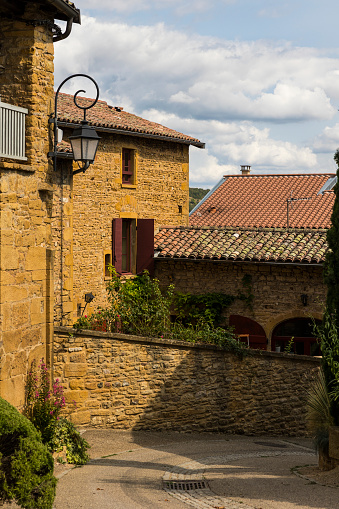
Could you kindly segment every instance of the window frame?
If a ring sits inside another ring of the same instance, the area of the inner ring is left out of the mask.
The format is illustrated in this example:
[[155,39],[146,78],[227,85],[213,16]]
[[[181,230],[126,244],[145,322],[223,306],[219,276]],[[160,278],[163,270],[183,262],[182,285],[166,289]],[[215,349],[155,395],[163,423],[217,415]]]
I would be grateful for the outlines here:
[[[154,219],[117,218],[112,220],[112,262],[118,274],[141,274],[146,268],[152,275],[154,267]],[[126,244],[127,252],[123,253],[126,249],[123,245],[123,230],[126,226],[128,230],[129,240]],[[126,263],[122,260],[125,255],[130,256]]]
[[[121,183],[122,187],[129,188],[135,188],[137,182],[136,178],[137,172],[137,152],[135,148],[124,146],[121,150]],[[123,179],[128,175],[128,181]],[[128,158],[125,157],[128,156]]]

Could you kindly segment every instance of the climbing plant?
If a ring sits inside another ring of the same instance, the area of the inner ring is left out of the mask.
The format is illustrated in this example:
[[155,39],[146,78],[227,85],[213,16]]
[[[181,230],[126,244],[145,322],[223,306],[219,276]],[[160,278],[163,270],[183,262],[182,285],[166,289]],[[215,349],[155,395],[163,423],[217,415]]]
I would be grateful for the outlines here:
[[177,339],[192,342],[200,341],[215,344],[225,349],[239,353],[244,351],[244,345],[238,342],[231,328],[225,327],[220,327],[223,310],[227,307],[237,298],[244,297],[214,293],[202,295],[196,295],[179,293],[175,294],[173,285],[161,290],[159,282],[156,278],[152,279],[146,270],[143,274],[130,279],[122,279],[111,266],[111,279],[107,286],[109,304],[108,308],[101,308],[91,315],[79,318],[73,325],[78,330],[84,329],[97,330],[171,339]]

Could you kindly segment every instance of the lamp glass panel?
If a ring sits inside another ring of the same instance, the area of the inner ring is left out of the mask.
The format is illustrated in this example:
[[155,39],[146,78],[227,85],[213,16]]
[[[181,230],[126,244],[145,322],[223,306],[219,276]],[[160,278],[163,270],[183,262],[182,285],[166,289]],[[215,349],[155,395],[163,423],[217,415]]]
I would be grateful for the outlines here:
[[95,156],[98,140],[90,138],[89,139],[83,138],[82,141],[82,146],[83,160],[93,161]]
[[82,153],[81,138],[75,138],[70,140],[71,142],[73,153],[73,157],[75,161],[83,160],[82,159]]

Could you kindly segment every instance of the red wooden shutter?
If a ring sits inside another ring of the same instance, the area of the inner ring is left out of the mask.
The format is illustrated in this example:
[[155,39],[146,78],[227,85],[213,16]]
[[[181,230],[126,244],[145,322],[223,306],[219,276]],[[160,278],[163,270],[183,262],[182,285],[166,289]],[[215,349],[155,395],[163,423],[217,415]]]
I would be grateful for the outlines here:
[[154,271],[154,219],[138,219],[137,222],[137,274],[141,273],[145,270],[149,271],[150,275],[153,275]]
[[112,263],[115,267],[117,273],[122,274],[122,218],[117,218],[112,220],[112,252],[113,258]]

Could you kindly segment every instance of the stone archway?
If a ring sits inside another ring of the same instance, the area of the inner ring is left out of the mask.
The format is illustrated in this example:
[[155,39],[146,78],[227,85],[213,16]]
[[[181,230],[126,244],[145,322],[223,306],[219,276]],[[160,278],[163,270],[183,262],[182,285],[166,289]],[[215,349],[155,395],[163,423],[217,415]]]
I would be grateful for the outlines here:
[[292,317],[279,322],[273,329],[271,337],[271,350],[284,352],[285,351],[290,340],[293,339],[293,343],[291,353],[303,355],[309,355],[313,356],[320,355],[320,350],[319,345],[313,333],[313,320],[317,323],[319,323],[320,319],[312,319],[306,316],[302,317]]
[[236,334],[243,342],[247,343],[250,348],[265,350],[267,349],[267,339],[266,334],[262,326],[257,322],[252,319],[239,315],[230,315],[229,320],[229,325],[233,327]]

